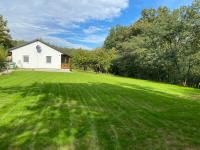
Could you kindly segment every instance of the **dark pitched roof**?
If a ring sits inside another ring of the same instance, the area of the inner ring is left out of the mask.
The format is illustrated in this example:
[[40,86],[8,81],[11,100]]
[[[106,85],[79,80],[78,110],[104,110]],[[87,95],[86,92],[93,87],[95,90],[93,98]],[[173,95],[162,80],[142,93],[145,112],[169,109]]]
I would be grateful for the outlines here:
[[30,44],[37,42],[40,42],[52,48],[53,49],[54,49],[64,54],[69,56],[70,58],[71,56],[65,52],[61,51],[62,50],[57,49],[51,45],[39,39],[37,39],[32,41],[31,41],[21,45],[8,49],[8,51],[11,51],[21,47],[23,47]]

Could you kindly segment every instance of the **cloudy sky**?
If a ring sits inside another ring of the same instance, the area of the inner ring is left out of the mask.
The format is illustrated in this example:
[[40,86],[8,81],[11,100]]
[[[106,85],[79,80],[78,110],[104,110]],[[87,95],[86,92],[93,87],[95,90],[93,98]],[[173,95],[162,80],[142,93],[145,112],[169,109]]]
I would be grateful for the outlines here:
[[167,6],[173,9],[178,7],[182,5],[187,5],[191,4],[192,0],[0,0],[0,14],[4,16],[7,19],[9,28],[10,28],[12,37],[16,39],[29,41],[37,38],[41,38],[55,45],[64,47],[83,48],[90,49],[102,46],[103,42],[108,34],[110,28],[116,25],[129,25],[140,17],[140,12],[145,8],[156,8],[160,6]]

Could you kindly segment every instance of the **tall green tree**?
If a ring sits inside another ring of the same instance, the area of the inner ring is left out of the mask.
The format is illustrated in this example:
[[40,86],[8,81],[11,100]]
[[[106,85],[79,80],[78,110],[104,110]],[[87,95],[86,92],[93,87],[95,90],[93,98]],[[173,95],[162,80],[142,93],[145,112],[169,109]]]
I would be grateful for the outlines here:
[[79,49],[73,56],[73,64],[75,68],[83,69],[85,71],[89,69],[91,60],[91,54],[90,52],[85,50]]
[[5,46],[3,47],[8,48],[12,46],[11,43],[11,37],[9,33],[10,32],[7,26],[7,21],[4,20],[3,16],[0,15],[0,45]]
[[104,47],[105,49],[109,49],[116,48],[117,51],[119,52],[123,52],[122,48],[121,43],[128,40],[130,35],[129,28],[124,26],[117,26],[115,27],[110,30],[110,34],[109,35],[106,39],[104,43]]
[[107,50],[100,48],[95,49],[94,51],[92,51],[91,55],[92,53],[91,65],[92,69],[96,72],[103,72],[107,73],[108,72],[111,65],[111,62],[112,60],[115,56],[116,50],[114,49],[110,49],[112,50],[106,51]]

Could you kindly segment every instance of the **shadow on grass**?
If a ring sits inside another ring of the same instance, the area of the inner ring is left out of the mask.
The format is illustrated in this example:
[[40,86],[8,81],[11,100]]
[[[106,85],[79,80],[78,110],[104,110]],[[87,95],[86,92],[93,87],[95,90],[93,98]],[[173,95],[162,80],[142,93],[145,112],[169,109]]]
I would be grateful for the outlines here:
[[6,118],[0,121],[0,149],[107,149],[149,149],[189,148],[195,148],[199,146],[200,131],[198,130],[200,126],[200,115],[198,112],[200,108],[200,103],[190,102],[176,98],[170,95],[149,90],[143,88],[135,85],[130,85],[120,86],[108,84],[86,83],[36,83],[32,85],[24,87],[16,87],[0,88],[0,93],[9,94],[19,94],[20,98],[14,107],[10,109],[10,105],[6,105],[1,109],[9,112]]

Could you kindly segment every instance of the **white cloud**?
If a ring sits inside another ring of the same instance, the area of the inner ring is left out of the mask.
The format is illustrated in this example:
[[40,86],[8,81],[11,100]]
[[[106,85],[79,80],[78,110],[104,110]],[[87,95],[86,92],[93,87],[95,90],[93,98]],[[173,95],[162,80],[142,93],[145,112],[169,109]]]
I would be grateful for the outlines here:
[[37,38],[41,38],[48,35],[59,33],[69,33],[71,32],[60,28],[56,29],[57,28],[50,28],[47,26],[41,26],[43,25],[39,26],[35,25],[26,23],[14,23],[10,25],[10,28],[15,30],[12,31],[12,37],[16,38],[17,39],[25,40],[29,41],[34,39]]
[[[115,17],[119,16],[122,10],[128,7],[128,0],[1,0],[0,5],[0,14],[6,17],[8,21],[8,25],[11,30],[11,34],[13,38],[17,39],[21,39],[28,40],[40,37],[42,38],[54,34],[63,34],[68,33],[71,28],[79,28],[79,24],[91,20],[104,20],[111,19]],[[94,26],[85,31],[85,33],[93,33],[99,30],[99,28],[95,28]]]
[[56,46],[66,47],[71,48],[80,48],[90,50],[93,48],[83,45],[79,44],[75,44],[68,41],[62,38],[54,37],[47,36],[42,38],[44,39],[42,40],[46,40],[45,41],[50,43]]
[[94,26],[89,26],[88,28],[83,30],[84,33],[89,34],[95,33],[101,31],[102,31],[102,29],[98,27]]
[[78,40],[82,42],[89,43],[102,44],[104,41],[106,37],[106,35],[90,35],[88,36],[87,36],[83,38],[82,38]]

